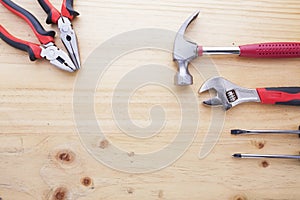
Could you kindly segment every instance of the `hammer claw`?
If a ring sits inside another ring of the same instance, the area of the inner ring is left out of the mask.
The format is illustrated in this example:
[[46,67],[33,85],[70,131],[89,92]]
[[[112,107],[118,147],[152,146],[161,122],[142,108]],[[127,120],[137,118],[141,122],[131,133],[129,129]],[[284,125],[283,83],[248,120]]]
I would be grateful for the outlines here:
[[189,26],[198,16],[200,12],[200,10],[198,10],[190,16],[181,27],[178,32],[179,34],[184,35],[186,31]]

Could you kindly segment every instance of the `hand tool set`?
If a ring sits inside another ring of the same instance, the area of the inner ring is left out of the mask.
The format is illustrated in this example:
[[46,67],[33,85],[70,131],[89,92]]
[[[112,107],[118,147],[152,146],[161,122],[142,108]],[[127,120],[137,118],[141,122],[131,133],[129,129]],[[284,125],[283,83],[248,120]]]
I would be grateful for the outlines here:
[[[238,55],[242,57],[261,58],[287,58],[300,57],[300,43],[294,42],[288,42],[266,43],[245,45],[237,47],[203,47],[185,39],[184,35],[189,25],[199,16],[199,11],[197,11],[186,20],[177,33],[174,44],[173,60],[177,62],[178,66],[178,72],[175,77],[175,84],[179,86],[193,85],[193,78],[189,72],[188,66],[191,61],[200,56],[207,55]],[[222,106],[225,111],[242,103],[252,102],[256,102],[264,104],[274,104],[285,105],[300,106],[300,87],[290,87],[268,88],[249,89],[240,87],[229,81],[221,77],[213,77],[205,82],[200,89],[199,94],[213,89],[216,93],[215,97],[203,102],[205,105],[212,106]],[[232,135],[253,134],[295,134],[300,135],[300,131],[277,130],[241,130],[237,129],[232,131]],[[233,158],[273,158],[296,159],[300,159],[300,155],[267,155],[245,154],[234,154]]]
[[61,50],[55,45],[54,41],[55,31],[45,31],[45,30],[37,19],[29,12],[23,8],[16,4],[10,0],[0,0],[0,3],[13,13],[22,18],[31,28],[38,39],[40,41],[41,45],[36,44],[26,41],[17,38],[13,36],[0,24],[0,36],[5,42],[14,47],[21,50],[28,52],[31,61],[44,58],[45,59],[58,68],[70,72],[74,72],[80,68],[80,62],[79,53],[76,36],[70,21],[79,14],[73,10],[73,0],[63,0],[62,8],[62,12],[57,11],[48,0],[40,0],[38,1],[42,7],[48,14],[47,23],[57,23],[59,28],[61,32],[61,39],[65,46],[69,54],[69,56],[62,50]]
[[[0,38],[10,45],[18,49],[28,52],[31,61],[44,58],[52,64],[60,69],[70,72],[74,72],[78,70],[81,65],[76,35],[73,29],[71,22],[79,13],[73,10],[73,0],[63,0],[60,13],[48,0],[37,0],[48,16],[46,20],[46,24],[57,24],[60,31],[60,37],[68,53],[68,54],[61,50],[55,45],[54,41],[55,31],[46,31],[37,19],[29,12],[10,0],[0,0],[0,3],[12,12],[23,19],[31,28],[41,44],[40,45],[19,39],[13,36],[0,24]],[[197,11],[185,21],[179,30],[176,36],[174,46],[173,59],[178,63],[178,72],[175,77],[175,84],[181,86],[193,85],[193,78],[189,72],[188,66],[191,61],[200,56],[207,55],[227,55],[234,54],[242,57],[263,58],[285,58],[300,57],[300,43],[294,42],[263,43],[257,44],[245,45],[237,47],[203,47],[185,39],[184,35],[188,27],[199,16],[199,11]],[[263,88],[253,89],[242,88],[221,77],[214,77],[205,82],[200,89],[199,94],[211,90],[216,90],[216,97],[203,102],[205,105],[214,106],[221,106],[227,110],[242,103],[253,102],[257,102],[265,104],[274,104],[300,106],[300,87]],[[256,134],[295,134],[300,135],[300,130],[295,131],[283,130],[244,130],[236,129],[231,132],[233,135]],[[267,155],[245,154],[234,154],[233,157],[238,158],[273,158],[300,159],[300,155]]]

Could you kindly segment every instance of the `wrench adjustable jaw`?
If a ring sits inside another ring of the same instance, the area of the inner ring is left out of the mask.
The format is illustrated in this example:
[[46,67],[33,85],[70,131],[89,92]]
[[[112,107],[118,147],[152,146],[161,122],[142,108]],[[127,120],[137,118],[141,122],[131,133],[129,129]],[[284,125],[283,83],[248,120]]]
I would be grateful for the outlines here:
[[256,89],[249,89],[240,87],[225,79],[220,77],[216,77],[211,79],[204,83],[202,87],[200,89],[199,93],[202,93],[207,91],[212,90],[216,91],[216,97],[213,98],[203,102],[205,105],[214,106],[223,106],[224,109],[227,110],[242,103],[253,102],[261,102],[261,101]]
[[173,60],[177,62],[178,66],[178,72],[175,77],[175,84],[179,86],[183,86],[192,85],[193,83],[193,78],[189,72],[188,67],[189,63],[193,60],[198,57],[198,45],[195,43],[186,40],[184,35],[189,25],[196,19],[199,14],[199,11],[197,11],[190,17],[189,17],[181,27],[178,32],[175,39],[173,55]]

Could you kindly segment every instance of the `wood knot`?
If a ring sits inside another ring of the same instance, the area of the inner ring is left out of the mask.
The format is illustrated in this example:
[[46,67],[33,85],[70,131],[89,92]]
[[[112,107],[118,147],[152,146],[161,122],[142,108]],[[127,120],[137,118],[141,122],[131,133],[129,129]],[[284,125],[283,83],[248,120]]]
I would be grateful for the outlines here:
[[253,146],[254,145],[256,148],[260,149],[263,149],[265,147],[266,143],[265,141],[253,141],[251,142]]
[[233,200],[246,200],[248,199],[244,196],[238,195],[234,197]]
[[54,193],[53,196],[53,200],[65,200],[67,198],[67,194],[68,192],[66,188],[62,187],[58,188],[57,188]]
[[159,190],[158,194],[158,198],[162,199],[164,196],[164,191],[163,190]]
[[109,144],[109,141],[105,139],[100,142],[99,147],[102,149],[104,149],[108,148]]
[[128,154],[129,157],[134,157],[135,155],[135,153],[133,152],[131,152],[129,153]]
[[128,194],[133,194],[134,193],[134,189],[132,188],[128,188],[127,191]]
[[265,145],[264,143],[260,142],[259,142],[257,147],[259,148],[257,149],[263,149]]
[[67,150],[63,150],[58,152],[56,157],[57,159],[58,160],[63,163],[68,164],[72,163],[74,161],[76,156],[74,152]]
[[93,181],[92,180],[90,177],[85,177],[81,179],[81,184],[87,187],[91,186]]
[[261,164],[262,167],[265,168],[269,167],[270,164],[266,161],[262,161]]

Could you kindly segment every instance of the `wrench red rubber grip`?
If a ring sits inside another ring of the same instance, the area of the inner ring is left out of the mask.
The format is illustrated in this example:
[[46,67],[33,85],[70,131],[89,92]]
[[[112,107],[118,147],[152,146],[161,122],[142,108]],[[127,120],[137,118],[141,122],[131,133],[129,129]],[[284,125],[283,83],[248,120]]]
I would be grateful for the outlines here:
[[60,12],[48,1],[50,0],[38,0],[39,3],[43,9],[48,15],[47,20],[46,18],[46,23],[49,24],[57,24],[59,19],[61,16]]
[[264,43],[258,44],[246,45],[240,46],[240,50],[241,50],[240,56],[244,57],[263,58],[289,58],[300,57],[300,43],[290,42],[282,42],[278,43]]
[[18,49],[28,52],[31,61],[33,61],[41,58],[40,53],[41,55],[41,50],[42,50],[40,46],[36,44],[21,40],[11,35],[4,27],[0,25],[0,38],[10,45]]
[[53,31],[45,31],[45,30],[39,22],[31,13],[24,9],[19,6],[13,2],[9,0],[0,0],[1,5],[2,4],[9,10],[15,14],[20,17],[28,23],[40,42],[43,44],[47,44],[54,41],[55,32]]
[[257,91],[261,100],[261,103],[266,104],[276,104],[283,105],[300,106],[300,87],[283,87],[281,88],[263,88],[257,89]]
[[70,18],[68,19],[72,20],[77,16],[80,14],[74,10],[73,7],[73,0],[63,0],[63,2],[61,10],[61,14],[65,17]]

